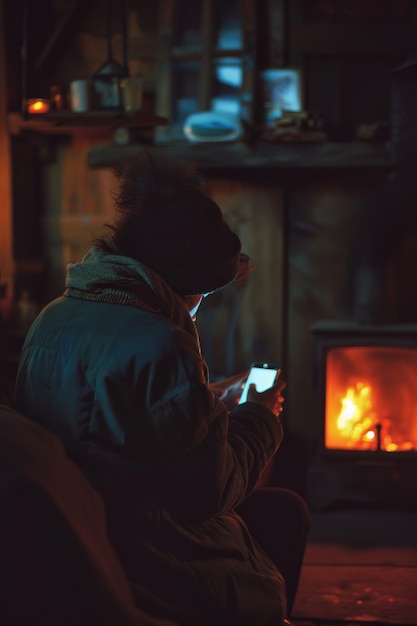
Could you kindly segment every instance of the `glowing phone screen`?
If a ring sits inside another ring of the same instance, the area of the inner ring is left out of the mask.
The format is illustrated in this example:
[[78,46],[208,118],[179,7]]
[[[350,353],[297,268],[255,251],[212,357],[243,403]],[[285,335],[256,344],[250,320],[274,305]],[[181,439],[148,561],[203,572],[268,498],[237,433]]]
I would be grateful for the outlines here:
[[239,401],[239,404],[243,403],[247,401],[247,395],[250,384],[254,383],[258,392],[263,391],[272,386],[275,381],[278,368],[276,366],[272,366],[265,364],[265,366],[252,367],[247,379]]

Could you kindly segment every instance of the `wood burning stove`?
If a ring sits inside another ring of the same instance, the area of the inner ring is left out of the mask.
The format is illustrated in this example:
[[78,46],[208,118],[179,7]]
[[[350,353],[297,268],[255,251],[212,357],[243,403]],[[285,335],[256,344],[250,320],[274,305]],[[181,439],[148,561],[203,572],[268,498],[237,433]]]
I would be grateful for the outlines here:
[[327,325],[321,328],[315,327],[315,337],[319,418],[320,442],[323,453],[385,453],[396,454],[411,453],[417,457],[417,326],[380,326],[363,327],[359,325],[331,327]]
[[375,325],[365,326],[357,324],[322,323],[314,325],[316,410],[315,455],[311,470],[310,487],[313,505],[328,500],[353,500],[377,504],[386,503],[410,507],[416,507],[417,481],[417,325]]

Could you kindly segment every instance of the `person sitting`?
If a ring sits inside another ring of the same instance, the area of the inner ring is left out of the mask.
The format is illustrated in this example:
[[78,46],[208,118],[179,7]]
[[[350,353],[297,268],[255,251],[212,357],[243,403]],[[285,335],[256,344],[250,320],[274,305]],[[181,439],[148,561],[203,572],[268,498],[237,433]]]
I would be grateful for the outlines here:
[[[225,222],[220,208],[208,195],[198,174],[191,168],[160,157],[144,148],[118,170],[114,219],[82,260],[68,267],[65,293],[44,308],[27,334],[19,365],[16,384],[16,405],[24,415],[53,431],[103,499],[111,542],[132,585],[137,605],[156,617],[173,619],[183,626],[278,626],[288,617],[294,599],[309,523],[305,502],[294,493],[277,490],[268,502],[268,525],[277,532],[268,532],[274,546],[267,548],[267,533],[257,541],[249,530],[258,524],[250,502],[261,503],[256,486],[283,439],[281,419],[285,381],[279,380],[262,394],[250,388],[247,402],[237,406],[229,387],[237,391],[236,377],[223,383],[223,389],[211,387],[194,320],[203,297],[247,276],[251,268],[250,259],[241,252],[241,242]],[[238,511],[240,506],[252,520],[248,526]]]

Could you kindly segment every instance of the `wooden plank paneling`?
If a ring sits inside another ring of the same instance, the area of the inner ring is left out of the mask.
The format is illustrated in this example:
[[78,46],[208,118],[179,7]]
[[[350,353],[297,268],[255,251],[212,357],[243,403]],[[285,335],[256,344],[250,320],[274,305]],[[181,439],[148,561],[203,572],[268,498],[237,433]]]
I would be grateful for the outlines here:
[[286,0],[267,0],[266,4],[268,13],[270,40],[269,38],[270,51],[268,68],[280,67],[287,64],[286,35]]
[[13,298],[13,281],[14,269],[12,243],[12,198],[10,140],[7,125],[7,102],[6,98],[7,90],[6,78],[5,43],[4,2],[0,0],[0,259],[1,281],[7,283],[7,298],[0,301],[2,316],[7,319],[10,315]]
[[111,169],[92,170],[85,167],[86,152],[90,144],[89,139],[82,134],[73,137],[73,143],[57,151],[57,160],[44,167],[44,179],[43,188],[45,189],[43,225],[43,235],[48,256],[49,278],[49,296],[54,297],[62,293],[67,264],[79,261],[91,246],[92,240],[98,233],[105,222],[111,220],[112,208],[112,194],[113,178]]
[[397,53],[401,54],[406,53],[408,43],[402,24],[397,25],[394,21],[370,20],[356,21],[332,21],[330,28],[327,21],[318,20],[296,25],[291,28],[289,35],[293,46],[300,49],[306,54],[317,55],[322,54],[362,56],[361,55]]

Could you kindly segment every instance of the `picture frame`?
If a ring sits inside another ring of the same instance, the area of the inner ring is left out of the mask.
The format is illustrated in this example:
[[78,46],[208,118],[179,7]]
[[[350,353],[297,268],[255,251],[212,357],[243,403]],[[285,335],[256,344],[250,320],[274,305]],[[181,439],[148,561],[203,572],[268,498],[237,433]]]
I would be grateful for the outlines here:
[[302,84],[302,71],[300,67],[286,66],[288,67],[272,68],[261,71],[260,76],[261,80],[262,100],[262,118],[265,125],[270,127],[275,125],[276,120],[282,117],[286,111],[299,113],[304,110],[304,100]]

